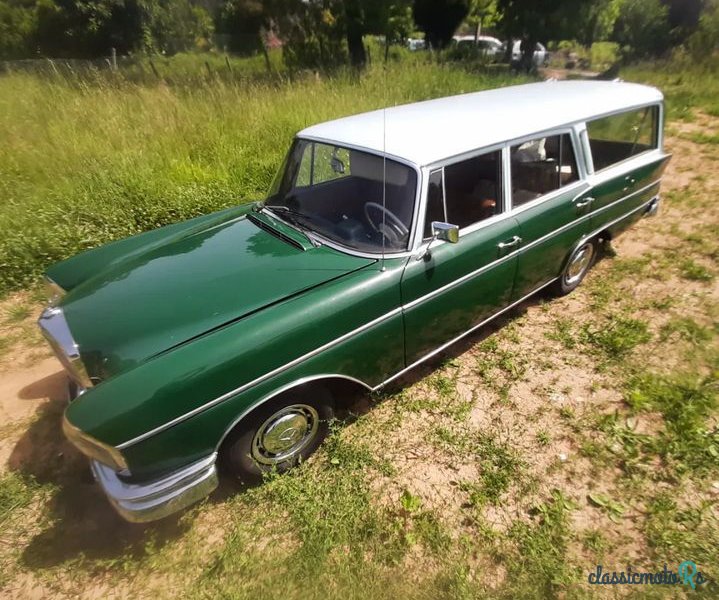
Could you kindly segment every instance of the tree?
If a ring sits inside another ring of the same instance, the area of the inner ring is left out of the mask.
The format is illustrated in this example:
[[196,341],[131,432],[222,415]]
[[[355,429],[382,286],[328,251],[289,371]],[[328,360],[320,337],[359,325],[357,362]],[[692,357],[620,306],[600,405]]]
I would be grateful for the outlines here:
[[413,13],[416,24],[425,34],[425,38],[431,48],[440,49],[448,45],[457,28],[469,13],[469,0],[413,0]]
[[532,56],[537,42],[552,39],[562,39],[568,36],[575,37],[571,34],[576,32],[576,25],[585,7],[592,0],[497,0],[497,5],[501,15],[500,25],[508,38],[522,38],[522,62],[528,70],[533,64]]
[[213,27],[212,21],[208,13],[200,7],[194,5],[188,0],[156,0],[146,4],[146,17],[144,27],[149,36],[150,42],[146,44],[146,49],[168,54],[172,54],[193,48],[199,40],[208,39],[212,33]]
[[638,57],[656,56],[667,50],[670,43],[668,15],[668,8],[659,0],[624,0],[621,6],[618,18],[615,24],[612,38],[622,46],[624,55],[631,58]]
[[39,0],[36,7],[37,28],[35,33],[37,46],[41,53],[48,56],[61,57],[88,58],[99,56],[107,56],[113,47],[121,54],[133,51],[143,46],[144,38],[143,24],[144,20],[144,10],[137,0]]
[[232,51],[240,53],[254,52],[265,47],[262,37],[262,31],[270,27],[272,13],[270,9],[270,3],[259,0],[230,0],[222,6],[218,20],[218,31],[227,34],[229,38],[229,45]]
[[15,59],[25,57],[33,52],[32,41],[36,27],[36,20],[33,0],[0,0],[0,59]]
[[466,22],[475,30],[475,43],[484,27],[491,27],[497,24],[499,17],[497,10],[497,0],[471,0],[469,12]]

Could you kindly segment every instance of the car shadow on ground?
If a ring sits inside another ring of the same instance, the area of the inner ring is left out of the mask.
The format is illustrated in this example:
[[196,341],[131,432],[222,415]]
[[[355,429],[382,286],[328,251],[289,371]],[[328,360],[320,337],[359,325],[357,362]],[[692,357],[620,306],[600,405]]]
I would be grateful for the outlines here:
[[[375,393],[359,393],[349,401],[339,415],[343,422],[348,423],[371,410],[376,403],[384,401],[393,394],[420,381],[433,373],[444,363],[462,355],[473,347],[521,316],[531,307],[550,302],[557,297],[552,289],[553,286],[548,286],[534,294],[516,306],[502,314],[435,355],[390,383],[384,388]],[[610,244],[603,244],[599,249],[593,266],[603,261],[614,257],[615,253]]]
[[[23,388],[19,395],[21,399],[49,399],[40,405],[31,423],[14,447],[8,461],[9,469],[49,489],[47,504],[39,509],[41,513],[37,526],[28,529],[34,533],[22,552],[21,562],[30,569],[47,568],[82,558],[101,561],[139,559],[145,556],[150,541],[154,551],[165,544],[182,536],[192,525],[193,512],[182,512],[153,523],[135,524],[125,521],[114,511],[90,472],[88,460],[67,441],[62,431],[61,423],[67,396],[65,389],[66,380],[62,371],[43,378]],[[221,502],[240,490],[231,482],[222,480],[220,486],[207,501],[212,503]]]

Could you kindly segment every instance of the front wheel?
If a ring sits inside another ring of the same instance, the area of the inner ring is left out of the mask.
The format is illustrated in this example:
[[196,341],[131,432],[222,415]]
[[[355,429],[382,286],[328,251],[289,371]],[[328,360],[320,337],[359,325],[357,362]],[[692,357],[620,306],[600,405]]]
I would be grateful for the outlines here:
[[582,281],[592,265],[596,255],[597,245],[595,238],[585,241],[578,246],[570,256],[555,286],[556,292],[560,295],[566,295],[573,291]]
[[269,401],[242,420],[225,441],[221,450],[221,460],[226,470],[242,482],[251,484],[260,482],[264,474],[272,470],[285,472],[315,452],[329,432],[329,423],[334,416],[332,397],[324,387],[312,386],[288,391]]

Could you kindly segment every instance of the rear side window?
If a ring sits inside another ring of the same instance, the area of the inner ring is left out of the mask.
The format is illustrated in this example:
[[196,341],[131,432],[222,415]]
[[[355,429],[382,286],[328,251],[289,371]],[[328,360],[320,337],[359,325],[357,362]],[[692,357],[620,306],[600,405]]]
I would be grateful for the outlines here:
[[658,146],[658,106],[650,106],[613,115],[586,123],[595,172]]
[[577,163],[570,134],[565,134],[543,137],[512,146],[510,150],[511,162],[512,204],[515,208],[578,180]]

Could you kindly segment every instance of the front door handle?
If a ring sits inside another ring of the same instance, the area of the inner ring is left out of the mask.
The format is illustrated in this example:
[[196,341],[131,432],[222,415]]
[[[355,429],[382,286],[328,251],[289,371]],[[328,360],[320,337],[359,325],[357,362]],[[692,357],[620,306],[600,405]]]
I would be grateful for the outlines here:
[[625,186],[622,191],[627,191],[636,183],[636,179],[635,178],[631,176],[627,176],[626,178],[625,176]]
[[499,243],[497,246],[500,251],[504,251],[511,248],[518,246],[522,241],[521,237],[515,235],[510,240],[503,242]]
[[592,197],[587,197],[583,199],[574,203],[576,208],[581,209],[585,208],[589,206],[594,202],[594,198]]

